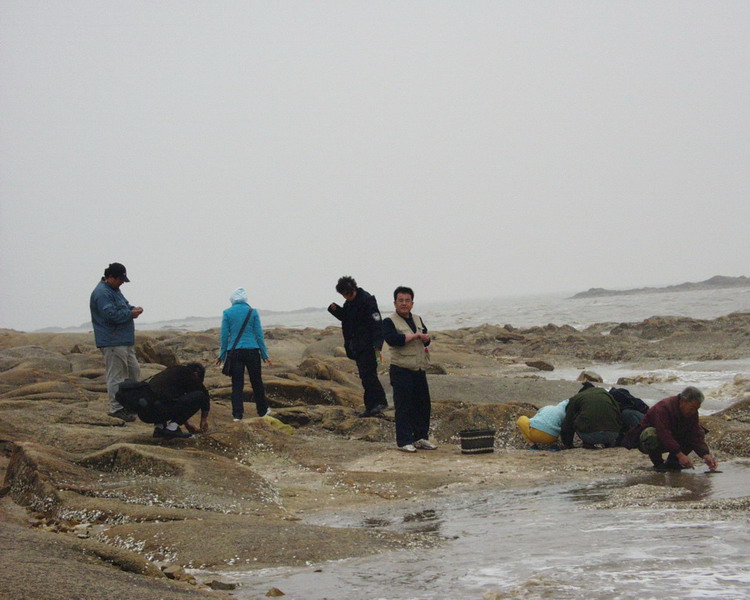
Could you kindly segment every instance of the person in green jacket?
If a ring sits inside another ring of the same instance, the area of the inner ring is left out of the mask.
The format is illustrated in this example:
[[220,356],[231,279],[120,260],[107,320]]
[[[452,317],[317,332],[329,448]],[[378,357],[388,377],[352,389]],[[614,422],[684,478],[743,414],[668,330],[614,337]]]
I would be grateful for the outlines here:
[[619,407],[615,399],[605,390],[586,382],[578,393],[569,399],[565,417],[562,424],[560,437],[561,441],[566,448],[572,448],[575,434],[581,439],[584,448],[595,448],[599,445],[606,447],[614,446],[622,426],[622,419]]

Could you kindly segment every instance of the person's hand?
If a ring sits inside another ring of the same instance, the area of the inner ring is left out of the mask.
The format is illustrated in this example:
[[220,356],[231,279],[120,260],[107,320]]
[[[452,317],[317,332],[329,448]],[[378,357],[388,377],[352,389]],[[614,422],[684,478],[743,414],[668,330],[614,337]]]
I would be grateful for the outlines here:
[[330,311],[334,311],[340,308],[338,304],[334,302],[333,302],[329,305],[328,310]]
[[206,433],[208,430],[209,426],[208,422],[208,418],[201,418],[200,425],[200,429],[201,433]]
[[684,468],[694,468],[694,466],[692,462],[688,456],[683,453],[678,453],[677,456],[680,465]]
[[706,454],[703,458],[703,460],[708,467],[710,471],[716,471],[718,466],[717,462],[710,454]]
[[273,365],[272,361],[271,361],[270,357],[268,358],[263,359],[263,362],[269,366],[270,367],[274,366]]
[[217,358],[216,361],[216,365],[222,365],[223,363],[223,362],[221,358]]
[[135,319],[139,317],[143,312],[143,308],[141,307],[136,307],[131,310],[131,315],[133,319]]

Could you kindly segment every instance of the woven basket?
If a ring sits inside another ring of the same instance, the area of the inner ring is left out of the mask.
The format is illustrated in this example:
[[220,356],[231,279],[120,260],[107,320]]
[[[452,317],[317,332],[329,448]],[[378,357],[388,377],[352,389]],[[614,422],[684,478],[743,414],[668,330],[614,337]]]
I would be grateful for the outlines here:
[[461,444],[461,452],[467,454],[490,453],[494,451],[494,441],[496,431],[491,429],[485,429],[483,430],[464,430],[459,433]]

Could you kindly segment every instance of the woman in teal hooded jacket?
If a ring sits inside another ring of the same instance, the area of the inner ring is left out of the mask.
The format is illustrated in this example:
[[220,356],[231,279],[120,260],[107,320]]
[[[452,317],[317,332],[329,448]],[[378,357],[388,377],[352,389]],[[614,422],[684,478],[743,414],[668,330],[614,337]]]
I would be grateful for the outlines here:
[[[258,415],[262,417],[270,414],[261,373],[261,360],[271,365],[268,355],[258,312],[249,305],[246,290],[238,287],[230,297],[232,305],[223,312],[220,340],[220,348],[219,362],[224,361],[229,353],[231,357],[231,369],[232,391],[231,395],[232,413],[235,421],[242,420],[244,412],[244,373],[247,369],[253,392],[253,396]],[[239,335],[248,313],[249,318],[241,336]]]

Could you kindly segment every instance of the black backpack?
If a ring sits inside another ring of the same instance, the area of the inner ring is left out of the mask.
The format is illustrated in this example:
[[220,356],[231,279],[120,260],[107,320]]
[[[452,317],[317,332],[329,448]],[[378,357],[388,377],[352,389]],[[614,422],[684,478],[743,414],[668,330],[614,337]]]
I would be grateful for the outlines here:
[[612,388],[608,391],[618,403],[621,411],[627,409],[635,410],[643,414],[647,412],[649,408],[647,404],[640,399],[633,396],[626,388]]
[[142,421],[148,423],[160,422],[160,403],[156,394],[147,381],[137,381],[126,378],[120,385],[115,397],[117,401],[129,412],[137,414]]

